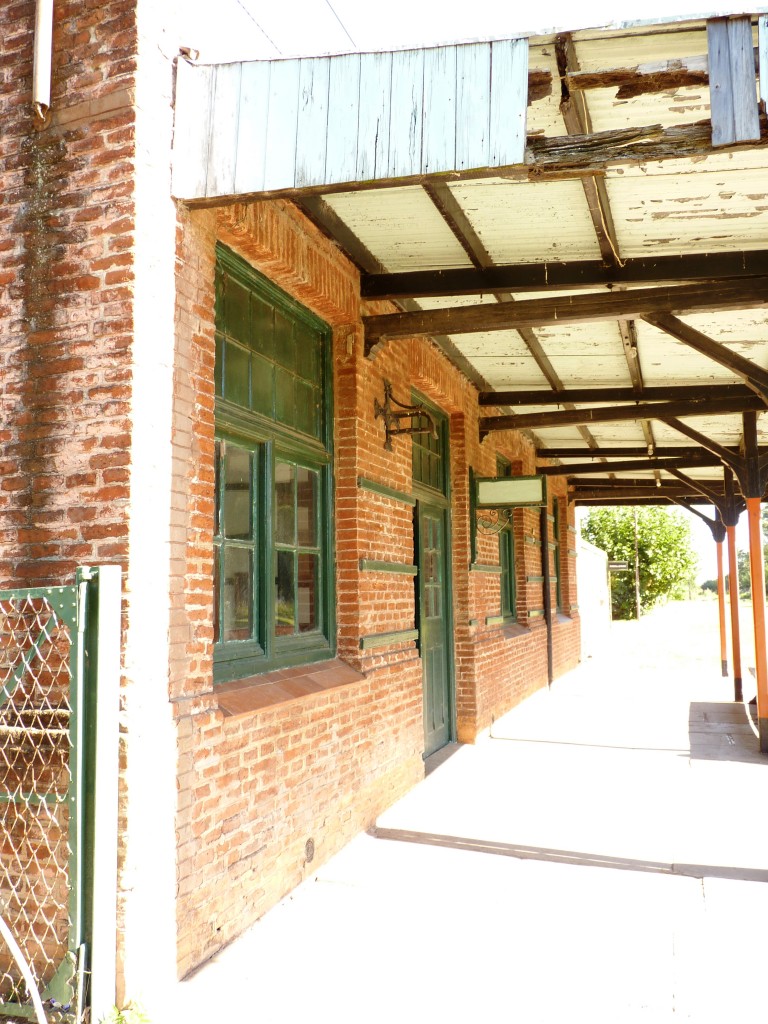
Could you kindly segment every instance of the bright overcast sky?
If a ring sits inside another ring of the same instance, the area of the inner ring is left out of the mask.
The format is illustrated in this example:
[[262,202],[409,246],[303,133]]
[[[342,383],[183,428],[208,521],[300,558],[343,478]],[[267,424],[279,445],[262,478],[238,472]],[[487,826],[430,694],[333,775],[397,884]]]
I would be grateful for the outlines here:
[[[356,50],[371,51],[425,46],[443,43],[498,38],[625,23],[744,12],[744,6],[711,0],[712,7],[703,6],[707,0],[583,0],[579,3],[556,0],[542,4],[491,0],[467,1],[451,4],[429,0],[388,0],[384,5],[358,0],[226,0],[175,0],[181,36],[177,44],[197,48],[202,63],[330,53]],[[749,8],[751,14],[768,10],[764,5]]]

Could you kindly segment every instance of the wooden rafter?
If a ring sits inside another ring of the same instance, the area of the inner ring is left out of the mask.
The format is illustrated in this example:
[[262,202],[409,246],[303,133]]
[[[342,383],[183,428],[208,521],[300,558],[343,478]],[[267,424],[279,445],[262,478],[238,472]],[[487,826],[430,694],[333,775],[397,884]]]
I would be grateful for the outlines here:
[[[536,405],[562,405],[566,402],[574,403],[623,402],[638,401],[638,396],[632,387],[594,388],[568,388],[557,394],[541,390],[481,392],[479,396],[480,407]],[[700,400],[726,398],[753,398],[754,392],[743,384],[702,386],[684,385],[644,387],[642,401],[682,399]]]
[[620,266],[608,266],[601,260],[583,260],[568,262],[548,262],[441,270],[417,271],[394,273],[364,273],[361,282],[362,296],[369,298],[435,297],[487,293],[506,290],[518,294],[550,288],[567,290],[592,289],[603,286],[669,284],[700,281],[716,284],[730,278],[768,276],[768,250],[716,253],[641,257],[625,259]]
[[[586,451],[580,449],[561,447],[540,447],[536,449],[537,458],[542,459],[594,458],[600,456],[608,458],[640,458],[647,457],[647,451],[644,447],[632,446],[604,446],[592,451]],[[658,446],[655,453],[655,458],[683,458],[688,459],[706,455],[708,451],[697,445],[695,446]],[[723,448],[737,456],[739,452],[735,449]],[[569,465],[565,464],[563,468],[568,471]]]
[[660,313],[706,311],[762,307],[768,306],[768,277],[723,282],[717,288],[701,283],[670,287],[647,288],[615,293],[583,293],[526,300],[496,305],[482,304],[425,311],[364,317],[367,352],[380,340],[431,334],[458,334],[606,320],[649,316]]
[[[467,217],[458,201],[445,183],[433,183],[424,189],[477,270],[487,270],[493,267],[493,259]],[[563,392],[564,386],[534,332],[529,328],[521,328],[518,333],[545,378],[554,392]],[[514,302],[514,296],[504,289],[491,292],[499,303]],[[589,448],[596,447],[596,442],[586,427],[580,427],[579,432]]]
[[660,472],[666,470],[685,468],[706,467],[720,464],[719,460],[714,456],[707,453],[701,457],[662,459],[651,458],[616,461],[609,461],[603,464],[597,463],[579,463],[566,466],[538,466],[537,473],[544,475],[551,475],[568,476],[572,474],[582,474],[613,473],[652,470]]
[[505,416],[481,417],[479,424],[481,433],[494,430],[525,429],[582,424],[619,422],[646,419],[659,419],[668,422],[681,416],[694,416],[731,414],[748,410],[760,410],[765,407],[758,395],[750,398],[738,399],[689,400],[672,402],[644,403],[612,407],[594,407],[571,410],[557,410]]

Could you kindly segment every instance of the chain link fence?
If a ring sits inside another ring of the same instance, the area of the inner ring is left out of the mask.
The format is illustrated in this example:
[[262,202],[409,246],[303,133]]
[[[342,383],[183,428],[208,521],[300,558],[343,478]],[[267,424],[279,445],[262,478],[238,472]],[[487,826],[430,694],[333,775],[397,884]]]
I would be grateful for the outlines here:
[[[0,597],[0,910],[30,966],[41,993],[49,989],[67,959],[71,933],[70,816],[72,809],[72,743],[73,643],[72,628],[40,591],[9,597],[7,593]],[[7,1004],[29,1005],[29,994],[9,951],[0,946],[0,1014],[8,1012]]]

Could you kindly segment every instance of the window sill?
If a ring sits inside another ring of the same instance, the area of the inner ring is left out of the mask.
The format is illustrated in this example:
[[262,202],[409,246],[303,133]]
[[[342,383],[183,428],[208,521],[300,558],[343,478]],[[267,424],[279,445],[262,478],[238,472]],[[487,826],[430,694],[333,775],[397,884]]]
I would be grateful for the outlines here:
[[226,683],[216,687],[215,692],[219,707],[226,718],[253,712],[303,699],[303,698],[363,681],[366,677],[339,659],[325,661],[282,669]]

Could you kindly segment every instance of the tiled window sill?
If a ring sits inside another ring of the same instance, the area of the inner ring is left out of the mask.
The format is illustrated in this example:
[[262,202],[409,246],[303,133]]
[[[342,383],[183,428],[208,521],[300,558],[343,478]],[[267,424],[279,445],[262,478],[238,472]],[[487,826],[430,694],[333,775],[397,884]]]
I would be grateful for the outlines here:
[[215,692],[219,707],[226,718],[253,712],[299,700],[306,697],[363,681],[366,677],[338,658],[306,665],[287,668],[230,682],[216,687]]

